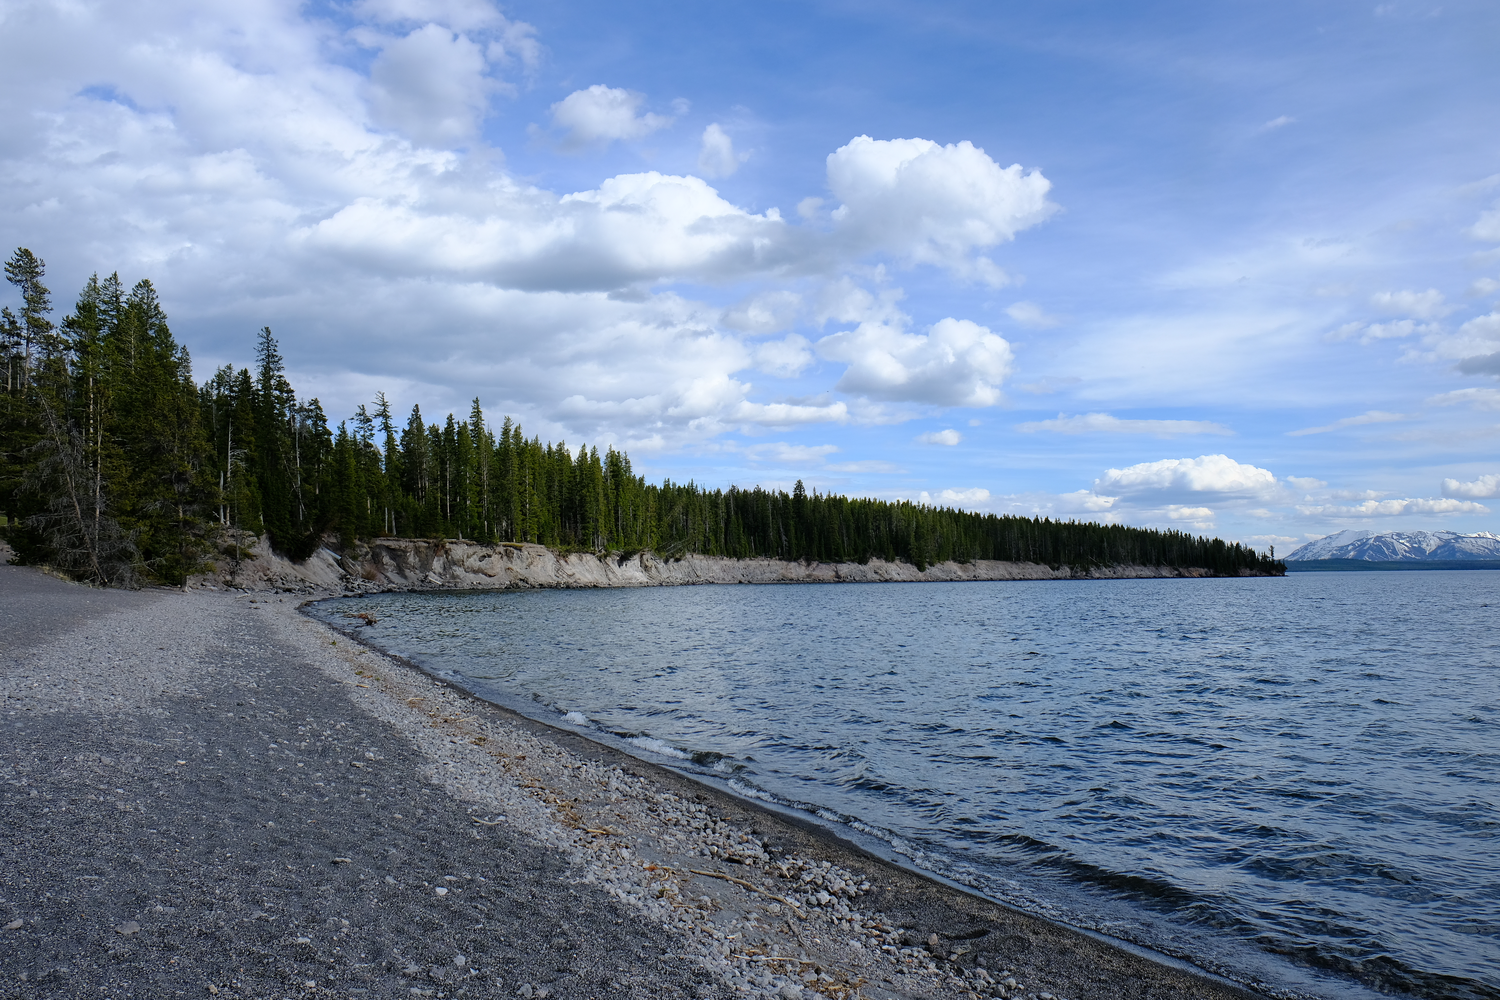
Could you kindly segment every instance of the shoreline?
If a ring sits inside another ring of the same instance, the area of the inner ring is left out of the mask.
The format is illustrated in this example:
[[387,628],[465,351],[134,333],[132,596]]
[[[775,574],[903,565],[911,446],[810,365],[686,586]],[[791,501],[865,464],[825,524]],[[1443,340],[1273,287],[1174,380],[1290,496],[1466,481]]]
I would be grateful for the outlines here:
[[[1161,997],[1248,998],[1261,994],[1000,905],[880,859],[832,834],[585,738],[479,700],[313,620],[288,599],[208,593],[96,591],[10,567],[0,570],[4,613],[37,616],[4,677],[10,784],[32,792],[5,794],[6,818],[29,865],[25,886],[8,879],[1,907],[9,956],[0,962],[13,987],[51,976],[88,989],[193,982],[227,997],[273,994],[245,969],[244,949],[309,995],[349,996],[368,989],[454,996],[694,996],[710,996],[886,998],[953,996],[1053,998]],[[517,887],[506,906],[480,904],[485,934],[470,931],[459,955],[428,966],[397,954],[375,963],[350,961],[358,946],[360,898],[390,894],[365,920],[422,905],[395,938],[409,953],[460,931],[434,907],[495,893],[506,878]],[[121,827],[128,849],[157,860],[152,886],[132,888],[128,857],[108,883],[81,883],[104,895],[89,906],[62,905],[111,839],[99,829]],[[278,864],[245,870],[230,859],[263,852],[270,837],[279,838],[270,860],[339,852],[299,872],[292,888],[272,891]],[[602,959],[587,943],[624,934],[651,945],[618,943],[607,954],[629,960],[611,976],[651,980],[626,993],[586,979]],[[182,852],[206,849],[220,881],[183,892]],[[287,898],[306,892],[324,901],[313,908],[349,915],[304,923],[291,935]],[[218,958],[219,943],[174,926],[195,907],[241,952]],[[73,807],[103,768],[118,795],[108,810]],[[501,944],[550,924],[558,935],[501,957]],[[82,951],[54,969],[40,955],[74,941]],[[393,869],[377,847],[395,840],[409,862]],[[276,822],[244,822],[244,810],[276,813]],[[140,748],[131,775],[119,774],[130,746]],[[399,762],[411,776],[378,787]],[[71,808],[72,837],[52,829]],[[178,843],[153,854],[140,838]],[[189,958],[193,969],[173,969],[168,954]],[[181,800],[174,814],[150,796]],[[242,757],[214,757],[216,744]]]
[[237,562],[222,559],[213,571],[190,578],[188,586],[195,589],[274,590],[312,595],[319,592],[374,593],[397,591],[559,588],[577,589],[721,584],[930,582],[1173,578],[1192,579],[1214,578],[1203,568],[1123,565],[1084,567],[990,560],[936,563],[921,570],[909,563],[872,559],[865,563],[803,563],[760,558],[741,559],[693,554],[664,558],[652,552],[606,553],[561,552],[533,543],[479,543],[465,540],[381,538],[360,542],[341,552],[325,545],[300,563],[274,553],[265,538],[260,536]]

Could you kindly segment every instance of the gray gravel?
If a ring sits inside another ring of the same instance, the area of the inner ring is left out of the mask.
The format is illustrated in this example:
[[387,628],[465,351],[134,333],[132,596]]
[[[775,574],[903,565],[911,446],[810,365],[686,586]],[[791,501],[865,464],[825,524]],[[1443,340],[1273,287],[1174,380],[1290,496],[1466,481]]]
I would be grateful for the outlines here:
[[503,828],[473,824],[464,807],[422,775],[426,761],[401,733],[351,704],[344,688],[315,669],[264,626],[265,606],[217,599],[212,616],[181,593],[125,594],[70,586],[21,569],[0,566],[0,829],[0,994],[7,997],[410,996],[700,997],[730,995],[705,969],[677,955],[671,935],[637,919],[598,888],[570,884],[564,857]]
[[936,884],[805,826],[588,741],[476,701],[295,612],[297,598],[260,594],[95,591],[0,566],[0,997],[727,997],[889,1000],[941,996],[1049,1000],[1190,997],[1245,999],[1253,994]]

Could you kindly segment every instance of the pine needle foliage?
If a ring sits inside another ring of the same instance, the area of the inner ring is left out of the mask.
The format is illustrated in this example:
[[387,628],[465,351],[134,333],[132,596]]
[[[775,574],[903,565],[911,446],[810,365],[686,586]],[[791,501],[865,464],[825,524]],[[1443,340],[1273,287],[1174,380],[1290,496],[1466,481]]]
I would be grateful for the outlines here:
[[132,585],[140,579],[179,583],[215,558],[239,558],[245,535],[266,535],[277,550],[299,560],[333,539],[346,546],[377,537],[445,538],[536,544],[621,558],[646,550],[671,559],[689,554],[827,562],[904,561],[921,569],[943,561],[1004,560],[1083,568],[1120,564],[1203,569],[1215,574],[1282,573],[1286,567],[1243,545],[1188,534],[1095,523],[985,514],[917,503],[823,494],[815,490],[706,489],[693,482],[649,484],[622,450],[542,442],[505,416],[496,432],[475,398],[468,414],[429,423],[415,404],[403,424],[384,393],[333,428],[318,399],[299,400],[286,377],[280,346],[270,328],[261,328],[254,344],[254,369],[222,367],[201,385],[194,384],[188,351],[174,341],[154,286],[143,280],[126,293],[117,275],[89,279],[70,315],[54,326],[43,261],[21,248],[4,267],[23,298],[21,312],[0,311],[0,505],[9,539],[24,562],[46,562],[100,585]]

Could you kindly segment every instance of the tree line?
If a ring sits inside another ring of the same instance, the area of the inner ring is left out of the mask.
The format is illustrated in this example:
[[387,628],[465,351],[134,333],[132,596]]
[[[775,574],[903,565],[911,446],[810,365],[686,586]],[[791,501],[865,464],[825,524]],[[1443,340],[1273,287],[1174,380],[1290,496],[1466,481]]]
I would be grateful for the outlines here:
[[0,311],[0,512],[6,537],[22,561],[48,564],[101,585],[133,586],[143,581],[178,583],[236,548],[245,533],[267,536],[275,550],[298,560],[333,540],[345,547],[377,537],[470,539],[485,542],[534,542],[565,550],[625,553],[649,550],[669,559],[689,553],[815,561],[902,560],[920,567],[947,560],[997,559],[1079,566],[1121,564],[1205,568],[1215,573],[1280,572],[1285,567],[1243,545],[1171,531],[969,512],[946,507],[808,492],[799,481],[791,492],[760,488],[705,489],[693,483],[647,483],[623,451],[540,441],[506,416],[496,431],[475,399],[468,415],[430,423],[415,405],[403,421],[383,393],[334,426],[317,398],[299,399],[287,379],[281,350],[269,327],[258,332],[253,367],[224,366],[198,385],[185,347],[175,341],[154,286],[142,279],[127,291],[117,275],[89,278],[69,315],[55,323],[43,262],[23,247],[5,263],[6,277],[21,293],[21,312]]

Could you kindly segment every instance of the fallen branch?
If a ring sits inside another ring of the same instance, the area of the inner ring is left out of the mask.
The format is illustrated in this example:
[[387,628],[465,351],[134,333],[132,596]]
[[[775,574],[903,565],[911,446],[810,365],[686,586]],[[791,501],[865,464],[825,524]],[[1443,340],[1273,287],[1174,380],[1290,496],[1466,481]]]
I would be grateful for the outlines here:
[[741,886],[791,907],[795,910],[801,910],[800,905],[784,897],[768,891],[748,881],[722,873],[703,870],[687,869],[689,873],[702,876],[718,878]]

